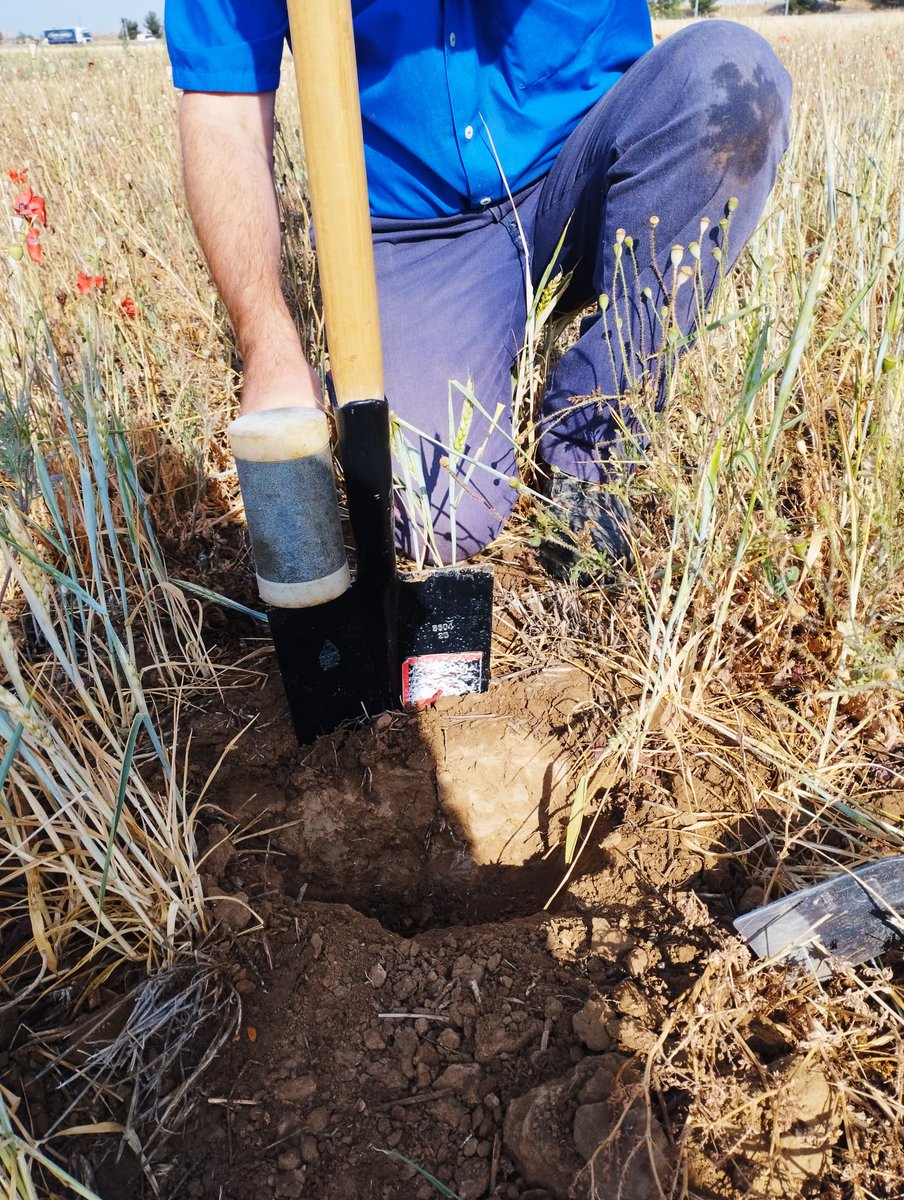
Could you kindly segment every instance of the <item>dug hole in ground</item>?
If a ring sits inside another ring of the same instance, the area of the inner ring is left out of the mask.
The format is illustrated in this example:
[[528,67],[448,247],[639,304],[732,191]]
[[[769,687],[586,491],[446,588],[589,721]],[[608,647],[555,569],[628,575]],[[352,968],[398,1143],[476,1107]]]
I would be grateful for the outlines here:
[[[214,767],[200,861],[204,890],[222,939],[215,954],[241,998],[242,1010],[231,1039],[204,1077],[187,1135],[166,1148],[166,1194],[213,1200],[254,1195],[327,1200],[448,1196],[532,1200],[655,1199],[670,1194],[679,1160],[695,1195],[772,1197],[816,1193],[840,1131],[825,1070],[799,1049],[792,1026],[734,1015],[749,1062],[733,1062],[725,1095],[745,1106],[725,1137],[698,1151],[687,1137],[687,1075],[693,1056],[719,1053],[697,1029],[691,1058],[675,1046],[690,1031],[684,1006],[704,979],[703,1008],[709,1008],[749,956],[730,931],[731,915],[761,898],[730,853],[751,834],[727,814],[741,782],[716,751],[670,757],[629,784],[620,767],[609,767],[623,697],[579,667],[555,663],[496,677],[487,695],[442,700],[422,713],[384,715],[370,728],[336,733],[307,748],[293,744],[280,678],[272,672],[261,691],[192,719],[193,765],[200,783]],[[532,606],[539,612],[552,598],[521,586],[497,589],[497,660]],[[564,844],[576,783],[589,770],[587,845],[571,872],[565,866]],[[98,1174],[99,1194],[115,1198],[147,1184],[128,1156]],[[677,1062],[649,1067],[667,1041]]]

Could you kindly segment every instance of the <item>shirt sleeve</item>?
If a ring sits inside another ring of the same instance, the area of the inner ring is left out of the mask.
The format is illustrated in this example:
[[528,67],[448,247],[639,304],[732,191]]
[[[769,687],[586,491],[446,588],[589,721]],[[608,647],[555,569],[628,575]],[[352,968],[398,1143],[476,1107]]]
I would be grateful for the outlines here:
[[283,46],[288,33],[286,0],[165,0],[164,19],[166,41],[176,87],[188,91],[255,93],[273,91],[278,87]]

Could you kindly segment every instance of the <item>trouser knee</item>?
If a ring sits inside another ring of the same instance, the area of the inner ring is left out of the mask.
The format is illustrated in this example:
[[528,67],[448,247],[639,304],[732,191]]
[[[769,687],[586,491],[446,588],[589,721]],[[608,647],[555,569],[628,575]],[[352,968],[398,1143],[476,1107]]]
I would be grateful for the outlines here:
[[791,78],[764,37],[740,23],[721,20],[700,22],[683,30],[663,43],[662,50],[672,43],[672,69],[683,94],[675,100],[695,110],[699,123],[699,146],[707,157],[706,167],[710,175],[735,175],[741,184],[752,182],[764,170],[771,171],[787,145],[791,87]]

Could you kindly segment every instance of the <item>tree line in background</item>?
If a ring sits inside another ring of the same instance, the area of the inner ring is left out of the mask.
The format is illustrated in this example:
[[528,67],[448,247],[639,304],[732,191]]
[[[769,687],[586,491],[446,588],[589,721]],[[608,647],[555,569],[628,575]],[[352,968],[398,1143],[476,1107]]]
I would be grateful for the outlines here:
[[[652,15],[659,17],[678,17],[686,14],[688,6],[688,0],[649,0],[649,8]],[[690,0],[689,6],[694,16],[705,16],[712,15],[718,8],[718,0]]]
[[[719,8],[719,0],[648,0],[651,14],[658,17],[679,17],[689,13],[695,16],[709,16],[715,14]],[[786,14],[795,14],[818,11],[825,8],[827,0],[776,0],[773,11],[782,11]],[[162,39],[164,31],[163,23],[154,11],[149,11],[144,18],[144,30],[148,37]],[[121,18],[119,37],[124,42],[136,40],[141,32],[139,23],[129,18]],[[871,7],[875,9],[884,9],[904,7],[904,0],[872,0]],[[36,40],[31,34],[19,33],[10,40],[19,43]],[[845,0],[828,0],[834,8],[838,8]],[[6,39],[0,31],[0,44]]]
[[[148,36],[159,39],[163,37],[163,24],[154,11],[149,11],[144,20],[144,28]],[[121,18],[120,37],[123,41],[137,40],[140,30],[139,23],[129,18]]]
[[[149,11],[144,18],[144,38],[162,39],[164,32],[164,24],[154,11]],[[120,40],[124,42],[137,40],[141,34],[141,27],[138,22],[128,18],[121,18],[119,33]],[[21,31],[11,35],[0,31],[0,45],[6,41],[12,44],[23,45],[34,42],[40,41],[40,36],[32,33]]]

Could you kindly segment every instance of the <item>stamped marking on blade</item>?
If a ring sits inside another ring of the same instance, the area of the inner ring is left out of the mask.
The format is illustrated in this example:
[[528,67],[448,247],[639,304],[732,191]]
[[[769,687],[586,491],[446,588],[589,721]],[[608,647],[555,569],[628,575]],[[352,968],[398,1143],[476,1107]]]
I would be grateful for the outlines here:
[[482,691],[484,654],[476,652],[430,654],[410,657],[402,663],[402,697],[404,705],[413,705],[426,701],[431,701],[441,696],[461,695]]
[[318,659],[321,670],[328,671],[338,667],[341,661],[341,656],[337,647],[328,639],[324,643]]

